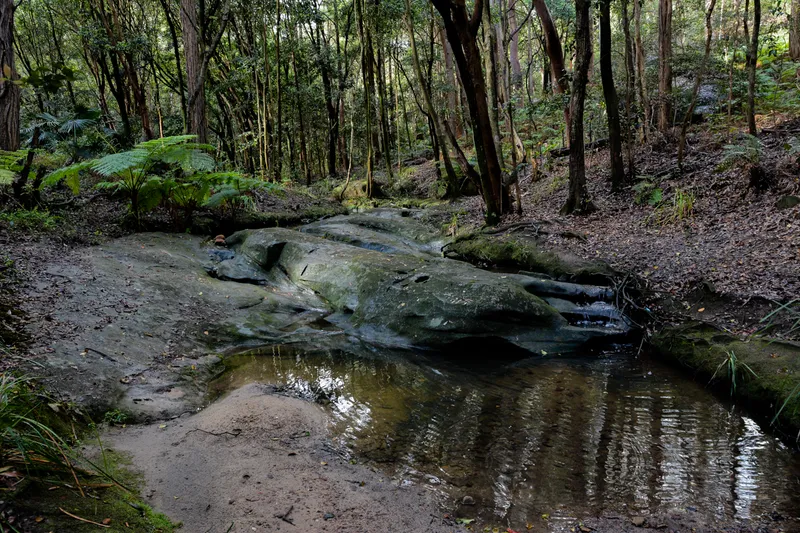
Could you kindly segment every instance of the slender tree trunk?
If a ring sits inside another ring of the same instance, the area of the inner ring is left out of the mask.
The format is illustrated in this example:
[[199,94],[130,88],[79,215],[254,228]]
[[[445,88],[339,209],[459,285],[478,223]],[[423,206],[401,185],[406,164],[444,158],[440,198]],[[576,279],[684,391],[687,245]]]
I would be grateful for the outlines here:
[[619,191],[626,182],[622,154],[622,139],[619,112],[619,99],[614,83],[612,67],[611,44],[610,0],[600,0],[600,65],[602,86],[605,100],[609,134],[609,143],[612,190]]
[[276,14],[275,48],[276,58],[276,75],[275,79],[276,87],[276,106],[277,110],[276,117],[276,154],[273,168],[274,170],[274,182],[280,182],[282,177],[282,139],[283,135],[282,108],[282,96],[281,76],[280,72],[281,68],[281,14],[281,5],[280,0],[275,0]]
[[390,141],[391,137],[390,133],[386,102],[386,92],[385,71],[383,58],[382,47],[379,46],[377,56],[378,78],[379,108],[382,137],[383,153],[389,182],[393,183],[393,172],[391,162],[391,158]]
[[405,16],[408,28],[412,55],[412,61],[414,69],[420,88],[422,92],[426,108],[433,126],[432,130],[442,151],[442,156],[445,167],[447,179],[447,195],[454,196],[458,191],[458,181],[450,159],[447,147],[442,137],[443,126],[440,122],[429,92],[427,83],[422,71],[417,50],[410,0],[405,0]]
[[0,150],[11,151],[18,150],[20,145],[20,109],[21,95],[19,86],[14,81],[19,77],[16,71],[14,51],[14,15],[15,7],[14,0],[0,0]]
[[678,162],[679,168],[682,168],[683,159],[686,141],[687,130],[692,118],[696,104],[699,91],[707,66],[710,55],[713,34],[712,27],[712,18],[716,0],[710,0],[710,2],[705,20],[706,28],[706,35],[704,55],[700,68],[696,75],[689,107],[684,117],[681,129],[678,151]]
[[758,60],[758,55],[761,15],[761,0],[753,0],[753,28],[751,40],[748,50],[748,107],[747,114],[748,130],[751,135],[757,135],[757,128],[755,120],[755,102],[756,80],[756,71]]
[[635,177],[635,165],[633,153],[633,117],[635,113],[633,104],[635,92],[634,83],[635,76],[634,63],[633,42],[631,37],[629,12],[628,8],[629,0],[621,0],[621,5],[625,51],[624,56],[626,76],[625,91],[625,123],[624,128],[626,151],[626,155],[628,167],[627,180],[632,181]]
[[502,173],[492,134],[489,112],[480,54],[477,41],[477,33],[480,27],[484,0],[475,0],[472,17],[468,17],[464,4],[447,0],[433,0],[434,5],[442,17],[446,31],[460,74],[470,113],[476,155],[481,178],[481,190],[486,206],[486,219],[489,224],[494,224],[499,220],[503,203]]
[[301,89],[300,80],[295,51],[297,47],[296,28],[293,28],[293,34],[294,42],[292,48],[291,56],[295,87],[295,101],[299,125],[300,141],[300,154],[303,171],[307,187],[311,185],[311,174],[307,151],[304,112],[302,106]]
[[356,5],[358,28],[359,28],[362,80],[364,88],[364,101],[367,151],[366,156],[366,162],[367,196],[372,198],[373,192],[373,150],[372,127],[372,95],[371,78],[368,71],[371,70],[371,56],[368,52],[369,43],[368,40],[368,29],[366,28],[364,10],[363,0],[354,0]]
[[789,17],[789,50],[790,56],[793,61],[800,61],[800,0],[791,0],[791,5]]
[[571,114],[569,172],[569,191],[567,201],[561,210],[562,214],[584,214],[594,210],[586,188],[585,167],[584,122],[584,108],[589,67],[592,55],[592,46],[590,32],[590,0],[575,0],[576,23],[575,62],[574,66],[571,97]]
[[734,8],[734,16],[735,20],[734,33],[732,38],[731,47],[732,51],[728,74],[728,94],[727,113],[729,120],[732,116],[733,94],[733,83],[734,73],[737,56],[738,35],[740,18],[739,17],[739,8],[742,0],[736,0]]
[[635,50],[637,73],[637,87],[639,95],[639,101],[642,108],[643,125],[640,131],[642,141],[646,142],[648,137],[649,129],[652,123],[651,110],[647,85],[645,65],[645,56],[641,33],[641,4],[644,0],[634,0],[635,46]]
[[[563,50],[560,38],[548,8],[544,0],[532,0],[538,17],[539,17],[545,44],[545,51],[549,60],[551,77],[554,91],[560,94],[569,94],[569,78],[565,66]],[[571,132],[571,114],[569,103],[564,109],[565,124],[567,132]],[[543,83],[547,83],[545,77]]]
[[672,33],[672,0],[659,0],[659,25],[658,29],[659,49],[659,103],[658,128],[663,133],[667,132],[671,126],[672,120]]
[[445,63],[445,82],[447,86],[446,94],[447,98],[449,117],[448,121],[454,129],[454,134],[459,138],[462,134],[461,124],[458,118],[458,108],[457,95],[460,88],[454,72],[452,53],[443,28],[440,35]]
[[203,60],[201,37],[199,31],[199,23],[197,13],[197,0],[181,0],[181,20],[188,85],[189,102],[187,106],[186,131],[197,136],[197,142],[206,143],[208,138],[208,130],[206,114],[206,103],[204,85],[204,79],[200,79]]
[[186,95],[186,90],[181,63],[179,42],[176,27],[169,4],[167,0],[160,0],[165,16],[170,34],[176,65],[176,69],[178,84],[177,90],[181,101],[181,109],[184,121],[186,121],[187,108]]

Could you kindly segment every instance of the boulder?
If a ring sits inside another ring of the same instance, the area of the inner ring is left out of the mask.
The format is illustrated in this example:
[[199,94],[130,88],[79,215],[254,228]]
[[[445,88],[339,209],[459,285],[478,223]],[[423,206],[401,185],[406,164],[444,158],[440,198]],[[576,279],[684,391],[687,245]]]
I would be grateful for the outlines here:
[[[372,342],[396,346],[442,347],[468,339],[501,339],[530,351],[560,352],[569,351],[594,338],[620,332],[612,328],[581,328],[572,326],[555,308],[527,290],[516,277],[485,271],[463,262],[434,257],[397,244],[390,252],[377,250],[375,246],[358,247],[335,240],[318,237],[305,232],[275,228],[238,232],[226,240],[239,251],[233,262],[251,261],[267,272],[281,272],[300,288],[310,290],[327,302],[334,312],[327,320]],[[359,235],[355,229],[370,225],[356,217],[346,235]],[[229,267],[224,260],[218,268],[242,271],[239,267]]]

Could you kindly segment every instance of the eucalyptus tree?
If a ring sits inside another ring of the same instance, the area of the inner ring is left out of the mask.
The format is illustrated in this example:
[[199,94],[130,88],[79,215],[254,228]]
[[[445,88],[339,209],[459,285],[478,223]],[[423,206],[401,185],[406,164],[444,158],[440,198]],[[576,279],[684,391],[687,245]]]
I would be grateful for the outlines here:
[[575,0],[576,19],[575,24],[575,62],[573,74],[571,97],[570,101],[571,121],[569,133],[570,140],[569,163],[569,187],[567,201],[560,211],[564,214],[583,214],[593,211],[595,207],[590,200],[586,186],[585,165],[584,110],[589,69],[592,53],[592,45],[590,31],[590,0]]
[[493,137],[486,88],[477,36],[484,12],[483,5],[484,0],[475,0],[472,15],[468,14],[464,2],[455,0],[432,0],[443,20],[448,40],[454,55],[468,104],[476,155],[480,174],[481,190],[485,205],[487,222],[494,223],[500,218],[504,203],[503,198],[506,193],[502,186],[502,171]]
[[13,0],[0,0],[0,150],[9,151],[16,151],[20,145],[20,89],[17,83],[19,77],[16,70],[14,46],[14,13],[17,7]]

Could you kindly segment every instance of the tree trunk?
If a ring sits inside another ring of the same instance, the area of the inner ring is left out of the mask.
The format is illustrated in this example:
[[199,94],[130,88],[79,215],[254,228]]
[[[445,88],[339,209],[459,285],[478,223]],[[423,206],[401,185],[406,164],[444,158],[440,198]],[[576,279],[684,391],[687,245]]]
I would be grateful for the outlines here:
[[366,157],[366,164],[367,196],[372,198],[373,192],[373,150],[372,127],[372,94],[371,77],[368,71],[371,71],[371,55],[368,50],[369,44],[368,30],[365,23],[364,6],[364,0],[355,0],[359,30],[362,79],[364,90],[364,102],[367,150]]
[[635,50],[637,74],[637,87],[639,95],[639,101],[642,108],[643,115],[643,124],[641,130],[641,141],[646,142],[652,121],[650,104],[646,78],[645,59],[641,33],[641,2],[644,0],[634,0],[634,12],[635,34],[634,46]]
[[276,152],[274,164],[274,182],[280,182],[282,177],[282,145],[283,129],[282,104],[281,67],[280,34],[281,36],[281,7],[280,0],[275,0],[276,12],[275,46],[276,62],[276,76],[275,80],[276,86],[276,104],[277,108],[276,119],[276,131],[275,135],[276,141]]
[[626,154],[628,167],[627,180],[632,181],[635,177],[635,165],[633,153],[633,134],[634,98],[635,92],[634,83],[635,77],[633,45],[630,29],[630,23],[628,7],[629,0],[621,0],[621,5],[623,24],[623,28],[625,51],[624,56],[626,76],[625,105],[625,122],[624,129],[626,149]]
[[793,61],[800,61],[800,0],[791,0],[791,6],[789,18],[789,50],[790,56]]
[[664,134],[669,130],[672,120],[672,68],[671,64],[672,58],[672,0],[659,0],[659,24],[658,28],[659,50],[659,103],[658,128]]
[[[550,65],[550,73],[554,91],[560,94],[569,94],[569,78],[565,67],[565,63],[562,45],[556,28],[547,6],[544,0],[533,0],[535,9],[538,17],[539,17],[545,44],[545,49]],[[569,103],[564,109],[565,126],[567,131],[571,132],[571,124],[570,107]],[[547,79],[543,78],[543,84],[547,84]]]
[[405,0],[406,18],[409,34],[409,38],[411,47],[413,67],[424,98],[425,105],[431,121],[433,124],[432,130],[441,149],[447,177],[447,192],[448,196],[453,196],[457,194],[458,190],[458,182],[457,177],[452,166],[447,147],[442,136],[443,127],[439,119],[432,101],[431,95],[428,89],[428,85],[422,71],[417,50],[410,0]]
[[606,108],[608,123],[612,190],[617,191],[621,189],[625,182],[625,176],[622,152],[621,130],[619,112],[619,101],[613,78],[612,64],[610,6],[610,0],[600,0],[600,65],[602,85]]
[[700,68],[696,75],[689,107],[684,117],[681,129],[678,151],[678,163],[680,169],[682,167],[687,132],[696,104],[699,91],[707,66],[708,61],[710,56],[713,32],[712,29],[712,18],[716,0],[710,0],[710,2],[705,20],[706,26],[706,35],[704,55]]
[[747,116],[748,128],[750,135],[757,135],[757,129],[755,119],[755,101],[756,79],[756,69],[758,61],[759,36],[760,32],[761,14],[761,4],[760,0],[753,0],[753,28],[751,40],[749,44],[748,53],[748,105]]
[[181,103],[181,110],[184,120],[186,120],[187,106],[185,90],[186,90],[181,63],[179,42],[175,23],[172,14],[168,0],[160,0],[165,16],[170,34],[176,65],[176,69],[178,84],[177,91],[179,95]]
[[0,0],[0,150],[15,151],[19,149],[20,143],[20,107],[21,95],[19,86],[12,81],[19,78],[15,66],[14,43],[14,17],[15,5],[13,0]]
[[475,0],[472,17],[468,17],[464,3],[450,0],[433,0],[434,5],[442,17],[464,89],[469,109],[476,155],[480,172],[481,190],[486,207],[486,219],[489,224],[496,224],[501,216],[502,200],[502,172],[493,140],[480,54],[477,41],[477,34],[481,21],[483,0]]
[[187,85],[189,97],[187,108],[186,125],[186,132],[197,136],[197,142],[207,143],[208,131],[205,102],[204,79],[200,79],[203,59],[201,38],[199,32],[196,0],[181,0],[181,21],[187,76]]
[[583,214],[593,211],[594,207],[589,197],[586,187],[585,168],[584,127],[584,108],[589,69],[592,53],[592,46],[590,32],[590,0],[575,0],[576,22],[575,58],[571,96],[571,114],[569,172],[569,191],[567,201],[561,210],[561,214]]

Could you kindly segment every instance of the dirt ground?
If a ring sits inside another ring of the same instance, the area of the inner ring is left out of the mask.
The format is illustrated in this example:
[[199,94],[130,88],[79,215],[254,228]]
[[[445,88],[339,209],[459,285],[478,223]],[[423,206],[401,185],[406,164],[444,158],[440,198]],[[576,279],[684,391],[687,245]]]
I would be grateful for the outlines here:
[[105,438],[113,448],[130,455],[145,477],[144,497],[147,502],[183,525],[186,532],[264,531],[343,532],[385,531],[444,532],[463,531],[439,510],[434,494],[416,485],[399,486],[398,482],[341,455],[327,442],[327,417],[320,406],[303,400],[277,395],[269,386],[253,384],[241,388],[197,414],[143,427],[114,428]]

